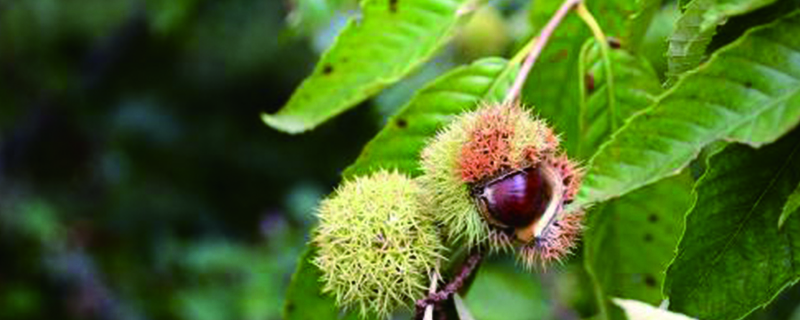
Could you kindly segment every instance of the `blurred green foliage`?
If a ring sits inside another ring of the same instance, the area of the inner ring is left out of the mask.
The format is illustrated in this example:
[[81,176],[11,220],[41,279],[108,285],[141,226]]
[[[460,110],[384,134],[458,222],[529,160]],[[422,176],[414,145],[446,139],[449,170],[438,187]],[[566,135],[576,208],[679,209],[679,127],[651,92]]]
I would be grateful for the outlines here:
[[[313,207],[340,182],[342,171],[356,161],[362,148],[414,93],[439,75],[488,55],[507,56],[545,22],[560,1],[496,0],[429,62],[367,102],[301,136],[288,136],[263,126],[258,114],[276,112],[311,71],[348,17],[358,15],[357,0],[80,0],[0,0],[0,319],[281,319],[288,284],[315,220]],[[512,260],[486,260],[464,301],[476,319],[575,319],[596,315],[598,306],[580,254],[562,266],[543,272],[523,272]],[[579,88],[571,85],[578,77],[578,50],[590,32],[573,16],[560,27],[525,89],[524,97],[569,140],[570,152],[577,153],[577,115],[562,105],[577,105]],[[648,27],[632,28],[618,18],[632,9],[612,1],[591,1],[590,6],[611,37],[636,39],[632,52],[665,80],[667,41],[680,12],[676,2],[649,1],[655,17]],[[764,23],[794,6],[796,1],[782,0],[769,7],[730,20],[718,29],[708,48],[715,50],[733,41],[749,27]],[[772,305],[750,315],[748,319],[800,319],[800,288],[794,287],[777,297]],[[593,263],[606,263],[605,276],[614,277],[614,263],[605,252],[597,252]],[[602,289],[625,296],[624,281],[608,281]],[[627,226],[609,216],[608,224]],[[505,33],[495,38],[486,29]],[[598,89],[604,82],[597,71]],[[623,236],[608,243],[625,242]],[[627,252],[635,260],[638,251]]]
[[280,319],[285,290],[312,222],[314,205],[339,182],[339,172],[356,157],[362,145],[375,133],[382,118],[377,110],[358,109],[302,137],[289,137],[264,127],[258,117],[259,112],[277,110],[314,65],[319,50],[314,47],[314,35],[326,33],[330,18],[343,13],[355,1],[340,1],[324,8],[308,8],[328,1],[181,1],[104,0],[70,1],[44,0],[4,0],[0,2],[0,262],[0,319]]

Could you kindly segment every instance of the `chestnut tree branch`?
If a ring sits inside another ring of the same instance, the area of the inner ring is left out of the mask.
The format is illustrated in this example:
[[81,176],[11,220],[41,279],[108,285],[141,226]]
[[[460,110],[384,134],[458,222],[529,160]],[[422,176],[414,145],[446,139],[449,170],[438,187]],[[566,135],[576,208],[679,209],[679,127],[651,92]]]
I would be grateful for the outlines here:
[[535,62],[551,36],[555,29],[561,22],[569,11],[583,0],[565,0],[553,16],[544,27],[536,39],[530,52],[524,62],[512,86],[507,93],[505,98],[504,103],[508,103],[514,101],[518,98],[523,85]]
[[[432,320],[433,318],[434,304],[430,304],[425,307],[423,320]],[[438,273],[434,273],[432,277],[431,278],[431,284],[429,290],[429,295],[431,295],[435,293],[437,289],[438,277]]]
[[426,310],[433,308],[441,313],[440,308],[443,302],[449,299],[462,288],[465,282],[477,268],[483,257],[483,253],[476,249],[466,260],[462,265],[458,273],[444,288],[437,292],[430,292],[427,297],[417,300],[416,305],[416,314],[415,319],[424,319]]

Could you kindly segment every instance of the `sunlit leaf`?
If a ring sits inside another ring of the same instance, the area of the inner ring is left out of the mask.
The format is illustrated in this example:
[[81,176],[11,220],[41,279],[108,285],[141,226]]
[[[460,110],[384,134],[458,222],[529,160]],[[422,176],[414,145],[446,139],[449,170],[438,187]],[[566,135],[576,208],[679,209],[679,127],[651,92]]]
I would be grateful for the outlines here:
[[700,27],[702,30],[712,28],[720,23],[724,23],[725,20],[731,17],[744,14],[766,6],[776,2],[778,0],[716,0],[713,6],[710,7],[703,15],[703,21]]
[[355,163],[346,169],[343,176],[348,177],[371,172],[379,168],[394,169],[413,175],[420,174],[419,161],[419,153],[427,141],[455,115],[475,108],[483,101],[500,101],[503,97],[517,73],[518,66],[509,66],[505,59],[497,58],[485,58],[470,65],[457,68],[441,76],[424,87],[391,119],[381,132],[368,143]]
[[677,256],[669,268],[664,289],[670,300],[670,309],[702,319],[739,319],[770,302],[778,293],[800,279],[800,269],[796,268],[800,260],[800,219],[796,216],[789,218],[781,229],[775,227],[787,198],[800,182],[800,131],[795,131],[773,144],[757,150],[743,145],[731,145],[710,159],[707,171],[695,187],[696,201],[686,220],[685,232],[678,247]]
[[362,4],[362,16],[351,19],[331,47],[323,55],[312,73],[297,89],[284,107],[275,114],[262,114],[263,121],[269,126],[288,133],[298,133],[309,130],[352,107],[409,73],[428,59],[448,40],[460,20],[466,17],[465,13],[474,2],[466,0],[364,0]]
[[687,74],[674,88],[660,96],[655,104],[634,116],[593,156],[577,202],[583,204],[604,201],[621,195],[679,172],[708,144],[718,139],[727,138],[755,145],[772,142],[796,125],[800,117],[800,38],[793,36],[800,31],[800,15],[794,14],[768,25],[752,29],[737,41],[716,52],[708,62],[698,69]]
[[676,21],[674,30],[669,39],[669,47],[667,53],[669,68],[667,73],[669,86],[673,84],[681,74],[698,66],[706,53],[706,49],[716,32],[717,26],[731,17],[747,13],[775,2],[777,0],[694,0],[685,5],[681,3],[681,8],[685,10],[680,18]]
[[686,7],[692,0],[678,0],[677,2],[678,8],[682,11],[684,11]]

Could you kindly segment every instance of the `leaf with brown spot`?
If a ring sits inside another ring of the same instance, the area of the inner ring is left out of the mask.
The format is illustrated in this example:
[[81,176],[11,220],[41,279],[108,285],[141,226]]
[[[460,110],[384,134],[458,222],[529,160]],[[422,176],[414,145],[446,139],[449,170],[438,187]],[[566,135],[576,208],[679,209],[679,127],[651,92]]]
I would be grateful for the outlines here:
[[350,20],[329,49],[323,54],[314,71],[296,90],[284,107],[275,114],[262,113],[262,120],[268,125],[278,130],[293,134],[300,133],[311,129],[349,109],[407,75],[433,56],[451,38],[460,22],[470,16],[458,12],[470,0],[364,0],[361,6],[362,12],[361,17],[355,17]]
[[[692,178],[687,173],[665,180],[658,183],[600,205],[587,215],[587,227],[584,239],[584,263],[592,278],[597,293],[601,294],[599,303],[605,303],[607,308],[611,308],[608,298],[613,296],[639,300],[653,304],[659,304],[662,299],[660,285],[663,281],[665,271],[671,260],[682,231],[684,215],[691,205]],[[652,223],[655,216],[659,223]]]
[[356,161],[344,171],[343,176],[347,178],[372,172],[380,168],[387,169],[395,169],[416,177],[420,172],[418,161],[420,151],[428,140],[454,116],[468,110],[475,109],[481,102],[500,101],[509,87],[517,73],[518,66],[509,66],[507,60],[500,58],[487,58],[452,70],[429,83],[415,94],[412,98],[366,146]]
[[[791,62],[800,60],[800,38],[794,36],[800,32],[800,10],[770,24],[751,29],[736,41],[719,50],[701,67],[687,74],[672,88],[657,98],[656,102],[630,118],[598,151],[590,160],[583,184],[574,203],[583,205],[612,199],[680,172],[697,156],[704,147],[720,139],[727,139],[758,146],[775,141],[800,123],[800,65]],[[746,82],[752,83],[752,89],[745,86]]]

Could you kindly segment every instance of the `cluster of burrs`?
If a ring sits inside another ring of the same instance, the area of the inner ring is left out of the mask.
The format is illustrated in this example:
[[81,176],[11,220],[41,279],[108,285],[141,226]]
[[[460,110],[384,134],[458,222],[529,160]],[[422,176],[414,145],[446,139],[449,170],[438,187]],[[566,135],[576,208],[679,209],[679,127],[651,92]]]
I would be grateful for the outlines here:
[[557,261],[569,254],[581,231],[582,211],[568,212],[562,209],[573,198],[580,184],[581,172],[559,149],[559,139],[546,124],[515,103],[482,105],[478,110],[460,115],[428,143],[421,155],[422,175],[414,179],[399,173],[381,170],[371,175],[344,182],[331,197],[323,201],[318,210],[320,225],[316,230],[313,241],[319,251],[314,261],[322,272],[323,291],[333,294],[339,306],[358,309],[363,317],[377,316],[384,319],[399,307],[413,305],[415,300],[423,296],[433,274],[438,276],[440,263],[445,259],[446,248],[465,246],[472,251],[516,251],[520,261],[528,268]]

